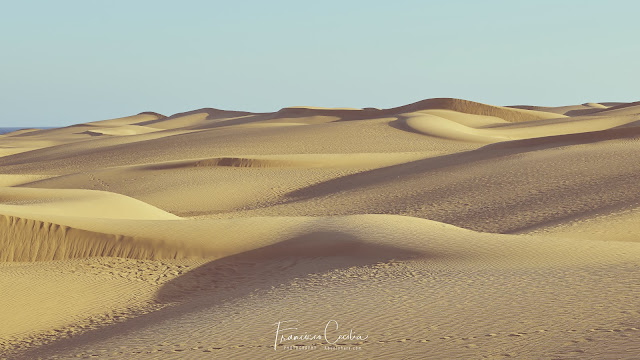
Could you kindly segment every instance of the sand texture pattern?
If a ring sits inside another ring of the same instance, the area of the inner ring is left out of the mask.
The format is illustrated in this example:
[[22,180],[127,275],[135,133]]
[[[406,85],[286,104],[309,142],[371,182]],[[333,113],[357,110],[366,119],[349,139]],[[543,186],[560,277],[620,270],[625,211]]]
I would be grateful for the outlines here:
[[432,359],[638,359],[640,353],[640,163],[640,103],[591,103],[553,107],[525,105],[497,106],[443,97],[387,109],[288,107],[269,114],[204,108],[166,116],[153,112],[47,130],[28,129],[0,135],[0,358],[17,359],[282,359],[390,358]]

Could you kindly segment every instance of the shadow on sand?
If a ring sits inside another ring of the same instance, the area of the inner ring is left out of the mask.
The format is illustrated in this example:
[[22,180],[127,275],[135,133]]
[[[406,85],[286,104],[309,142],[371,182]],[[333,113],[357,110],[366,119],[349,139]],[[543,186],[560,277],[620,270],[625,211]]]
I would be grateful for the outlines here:
[[440,255],[420,252],[413,250],[365,242],[351,235],[335,231],[319,231],[297,237],[268,246],[209,262],[162,285],[156,296],[156,304],[172,304],[157,311],[127,319],[123,321],[52,342],[52,343],[18,353],[14,358],[23,359],[45,358],[58,354],[83,351],[115,337],[136,339],[136,333],[175,321],[186,315],[206,309],[211,309],[234,300],[246,297],[252,293],[259,293],[290,282],[293,278],[299,278],[312,274],[320,274],[337,269],[344,269],[356,266],[364,266],[392,260],[405,260],[418,257],[423,258],[432,258]]

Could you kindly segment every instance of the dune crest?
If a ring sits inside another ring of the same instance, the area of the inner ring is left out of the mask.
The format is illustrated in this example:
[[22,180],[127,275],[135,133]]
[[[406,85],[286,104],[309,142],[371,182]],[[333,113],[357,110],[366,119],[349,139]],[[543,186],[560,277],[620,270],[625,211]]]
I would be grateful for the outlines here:
[[15,187],[0,187],[0,214],[35,215],[42,217],[51,216],[68,216],[88,219],[87,221],[101,219],[164,220],[180,220],[180,218],[165,211],[133,198],[119,194],[103,191],[75,189],[67,189],[63,190]]
[[301,118],[317,116],[335,117],[341,120],[353,120],[379,118],[391,116],[396,116],[405,113],[411,113],[426,110],[449,110],[467,114],[497,117],[510,122],[519,122],[544,119],[550,119],[564,117],[563,115],[541,111],[520,109],[490,105],[480,103],[466,100],[451,98],[434,98],[419,101],[411,104],[386,109],[368,108],[361,109],[341,108],[292,107],[284,108],[273,114],[272,117],[293,118]]
[[480,103],[466,100],[450,98],[435,98],[419,101],[411,104],[389,109],[383,111],[399,114],[400,113],[409,113],[423,110],[438,109],[452,110],[463,113],[487,116],[492,116],[500,118],[510,122],[519,122],[535,120],[560,118],[565,116],[541,111],[510,108],[490,105]]
[[123,258],[152,260],[161,259],[178,259],[196,255],[201,256],[203,255],[195,249],[175,246],[159,241],[140,239],[113,234],[98,233],[48,222],[28,219],[0,214],[0,262],[25,262],[59,260],[79,258],[104,257],[119,257]]

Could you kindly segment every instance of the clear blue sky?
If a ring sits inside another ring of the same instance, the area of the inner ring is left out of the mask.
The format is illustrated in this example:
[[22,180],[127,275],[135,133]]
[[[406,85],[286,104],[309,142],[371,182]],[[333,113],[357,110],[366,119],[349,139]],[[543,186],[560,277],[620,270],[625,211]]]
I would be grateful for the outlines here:
[[640,101],[640,20],[640,3],[636,1],[541,0],[531,1],[374,1],[299,1],[61,1],[0,1],[0,126],[55,126],[118,117],[149,110],[169,114],[204,107],[256,111],[274,111],[284,106],[307,105],[334,107],[391,107],[433,97],[454,97],[501,105],[522,104],[553,105],[605,101]]

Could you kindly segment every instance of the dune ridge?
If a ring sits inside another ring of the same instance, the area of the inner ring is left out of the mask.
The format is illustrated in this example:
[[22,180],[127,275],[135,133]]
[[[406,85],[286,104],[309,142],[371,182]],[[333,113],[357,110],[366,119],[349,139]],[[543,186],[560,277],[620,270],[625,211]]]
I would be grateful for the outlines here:
[[253,113],[241,111],[231,111],[212,108],[203,108],[201,109],[178,113],[169,116],[159,117],[153,119],[135,123],[137,126],[161,129],[170,129],[181,128],[209,123],[222,120],[245,117],[249,115],[253,115]]
[[402,114],[434,109],[449,110],[468,114],[497,117],[510,122],[519,122],[544,119],[548,119],[564,117],[564,115],[541,111],[504,107],[485,104],[466,100],[451,98],[432,98],[401,106],[386,109],[368,108],[360,109],[338,108],[292,107],[284,108],[273,114],[272,118],[285,117],[303,117],[322,116],[335,117],[341,120],[353,120],[394,116]]
[[564,117],[564,115],[555,114],[542,111],[519,109],[484,104],[466,100],[451,98],[435,98],[419,101],[411,104],[389,109],[384,111],[398,114],[431,109],[444,109],[451,110],[463,113],[488,116],[494,116],[510,122],[521,122],[534,120],[549,119]]
[[20,262],[62,260],[78,258],[103,257],[119,257],[123,258],[152,260],[161,259],[178,259],[196,255],[201,256],[202,250],[171,245],[164,242],[112,234],[100,233],[79,229],[53,223],[0,214],[0,261],[7,262]]

